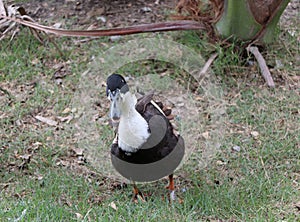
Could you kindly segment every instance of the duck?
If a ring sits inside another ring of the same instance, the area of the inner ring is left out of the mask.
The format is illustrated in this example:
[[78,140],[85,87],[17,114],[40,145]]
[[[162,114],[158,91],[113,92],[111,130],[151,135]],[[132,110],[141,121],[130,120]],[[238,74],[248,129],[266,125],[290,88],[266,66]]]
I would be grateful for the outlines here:
[[182,161],[184,154],[184,140],[179,134],[175,133],[174,128],[170,120],[174,117],[171,114],[172,110],[164,106],[162,102],[153,101],[154,91],[137,98],[135,94],[129,91],[129,87],[125,79],[122,75],[113,73],[108,77],[106,83],[106,95],[110,102],[109,116],[115,131],[115,137],[112,143],[110,151],[112,164],[119,174],[133,182],[133,201],[137,203],[138,199],[144,200],[143,193],[136,187],[136,182],[151,182],[162,178],[168,176],[169,180],[168,190],[170,194],[169,198],[174,201],[175,197],[175,187],[173,173]]

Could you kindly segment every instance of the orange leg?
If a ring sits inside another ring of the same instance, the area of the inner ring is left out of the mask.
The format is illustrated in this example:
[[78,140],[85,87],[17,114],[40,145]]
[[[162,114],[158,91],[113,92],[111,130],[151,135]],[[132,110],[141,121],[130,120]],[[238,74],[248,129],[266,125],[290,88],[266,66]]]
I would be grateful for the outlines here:
[[175,189],[174,181],[173,174],[172,174],[170,175],[169,176],[169,185],[167,187],[170,191],[174,191]]
[[169,174],[169,186],[168,184],[167,188],[169,191],[170,192],[169,197],[170,201],[174,201],[176,198],[175,191],[175,187],[173,175],[172,173],[170,176]]
[[146,202],[145,201],[144,197],[142,193],[137,187],[135,183],[133,183],[133,201],[134,203],[138,203],[139,198],[142,202]]

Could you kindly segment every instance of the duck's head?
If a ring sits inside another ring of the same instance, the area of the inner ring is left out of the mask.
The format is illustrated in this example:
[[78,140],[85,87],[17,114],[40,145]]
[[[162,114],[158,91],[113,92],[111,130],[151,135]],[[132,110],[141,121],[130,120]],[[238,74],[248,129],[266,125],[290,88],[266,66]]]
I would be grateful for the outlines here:
[[129,93],[129,88],[125,80],[121,75],[117,74],[111,74],[107,79],[106,95],[111,102],[110,109],[110,117],[114,122],[118,122],[120,119],[122,113],[122,109],[125,95],[128,91]]

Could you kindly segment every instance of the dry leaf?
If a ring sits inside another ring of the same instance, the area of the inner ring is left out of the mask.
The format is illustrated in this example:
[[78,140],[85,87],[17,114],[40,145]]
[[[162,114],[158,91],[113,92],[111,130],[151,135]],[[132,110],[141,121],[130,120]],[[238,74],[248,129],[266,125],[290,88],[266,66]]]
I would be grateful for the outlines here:
[[291,76],[291,79],[294,81],[300,81],[300,75],[297,76],[296,74],[295,76]]
[[73,148],[72,150],[75,154],[77,156],[83,156],[84,149],[78,148]]
[[56,117],[60,122],[64,122],[68,123],[73,119],[73,115],[67,115],[69,116],[63,117],[58,116]]
[[58,166],[68,166],[71,164],[69,162],[64,160],[61,160],[55,164]]
[[84,216],[79,213],[75,213],[75,214],[77,218],[78,219],[82,219],[83,217]]
[[120,40],[122,37],[119,35],[114,35],[116,36],[112,36],[109,38],[111,42],[115,42]]
[[37,58],[33,58],[35,59],[31,60],[31,64],[34,65],[35,65],[39,64],[40,60]]
[[51,119],[37,115],[38,116],[35,116],[36,119],[51,126],[56,126],[58,123],[55,121]]
[[197,101],[205,101],[205,98],[201,96],[196,96],[195,99]]
[[104,58],[100,57],[99,59],[101,63],[105,63],[106,62]]
[[253,131],[249,133],[252,135],[250,136],[254,136],[252,137],[256,138],[260,135],[259,134],[257,131]]
[[58,22],[54,24],[53,23],[52,27],[57,29],[62,27],[62,23],[60,22]]
[[63,84],[63,80],[61,78],[57,78],[56,80],[55,78],[55,83],[58,85],[62,85]]
[[30,154],[23,154],[25,155],[21,155],[18,157],[24,160],[30,160],[31,156]]
[[32,144],[34,147],[38,147],[43,145],[44,144],[40,142],[36,142]]
[[216,163],[219,167],[220,166],[226,165],[226,163],[220,160],[217,160]]
[[71,112],[72,112],[70,108],[65,108],[62,112],[62,114],[67,114]]
[[116,204],[113,202],[112,202],[108,205],[115,210],[117,210]]
[[141,12],[145,12],[144,13],[148,12],[152,12],[152,9],[149,7],[143,7],[142,9],[141,7]]
[[241,148],[242,147],[235,145],[237,146],[233,146],[232,150],[238,152],[240,152]]
[[185,103],[183,102],[179,103],[176,105],[179,107],[184,107],[185,105]]
[[97,17],[97,21],[98,20],[102,22],[105,23],[107,20],[105,16],[101,16]]
[[206,132],[202,133],[203,138],[207,140],[210,138],[209,133],[207,130]]

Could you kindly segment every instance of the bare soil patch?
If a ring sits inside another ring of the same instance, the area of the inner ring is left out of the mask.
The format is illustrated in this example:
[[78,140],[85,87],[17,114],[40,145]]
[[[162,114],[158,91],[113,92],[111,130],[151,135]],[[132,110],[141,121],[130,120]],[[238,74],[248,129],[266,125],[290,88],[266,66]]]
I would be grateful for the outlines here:
[[32,1],[22,4],[17,4],[24,7],[29,15],[38,21],[49,22],[63,22],[70,25],[71,24],[82,28],[87,26],[94,28],[107,28],[132,25],[165,21],[168,17],[168,13],[175,8],[176,1],[172,0],[146,0],[133,1],[129,0],[115,1],[106,0],[102,1],[88,0],[89,1],[79,0],[66,0],[62,1]]

